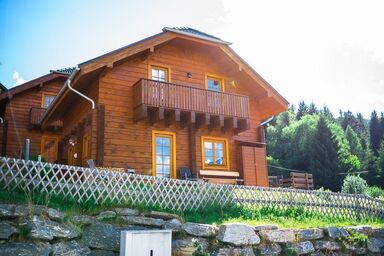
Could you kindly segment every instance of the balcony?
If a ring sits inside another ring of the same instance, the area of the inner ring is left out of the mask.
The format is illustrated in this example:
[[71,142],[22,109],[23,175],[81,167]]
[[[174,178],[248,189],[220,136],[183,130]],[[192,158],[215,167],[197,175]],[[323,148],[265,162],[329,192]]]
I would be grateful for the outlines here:
[[246,96],[220,92],[216,92],[188,86],[162,82],[146,79],[140,79],[134,86],[133,93],[133,97],[135,116],[135,121],[139,121],[143,119],[148,119],[153,123],[163,120],[168,124],[174,121],[179,122],[182,127],[192,123],[196,123],[197,128],[207,125],[210,128],[220,127],[223,129],[234,129],[237,133],[249,128],[249,98]]
[[[30,120],[29,125],[30,123],[30,129],[37,129],[41,128],[41,126],[40,122],[46,110],[46,108],[36,107],[31,107],[30,112],[29,118]],[[58,129],[62,128],[62,121],[59,121],[61,120],[50,123],[47,127],[47,128],[54,129]]]

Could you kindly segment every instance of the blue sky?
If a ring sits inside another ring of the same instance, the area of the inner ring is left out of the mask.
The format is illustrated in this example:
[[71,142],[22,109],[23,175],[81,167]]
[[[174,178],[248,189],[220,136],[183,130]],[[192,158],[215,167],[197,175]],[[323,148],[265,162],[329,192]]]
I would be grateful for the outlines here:
[[384,112],[384,36],[382,32],[384,17],[381,13],[384,7],[381,1],[350,1],[274,0],[269,1],[249,0],[198,0],[192,1],[174,0],[152,1],[145,0],[139,1],[47,1],[0,0],[0,81],[8,87],[47,74],[49,70],[72,66],[107,52],[160,32],[163,26],[189,26],[214,35],[233,43],[232,47],[285,97],[294,104],[303,99],[308,102],[313,101],[318,105],[327,104],[336,115],[340,109],[362,112],[367,118],[373,108]]

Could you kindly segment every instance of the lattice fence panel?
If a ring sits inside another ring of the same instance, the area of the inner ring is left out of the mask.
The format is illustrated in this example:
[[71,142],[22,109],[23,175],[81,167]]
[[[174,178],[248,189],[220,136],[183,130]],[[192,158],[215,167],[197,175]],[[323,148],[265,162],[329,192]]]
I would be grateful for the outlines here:
[[308,212],[330,217],[338,217],[346,219],[353,219],[357,218],[368,219],[378,218],[384,220],[384,201],[361,195],[355,195],[339,193],[281,188],[265,188],[248,186],[217,184],[212,184],[201,182],[171,179],[101,170],[92,170],[88,168],[47,163],[0,157],[0,185],[10,190],[20,188],[29,192],[37,192],[61,196],[83,202],[91,201],[97,203],[111,201],[122,204],[127,204],[153,206],[158,206],[179,211],[189,209],[200,209],[212,205],[223,205],[239,203],[245,207],[257,209],[261,207],[272,207],[280,209],[288,209],[292,207],[301,207]]

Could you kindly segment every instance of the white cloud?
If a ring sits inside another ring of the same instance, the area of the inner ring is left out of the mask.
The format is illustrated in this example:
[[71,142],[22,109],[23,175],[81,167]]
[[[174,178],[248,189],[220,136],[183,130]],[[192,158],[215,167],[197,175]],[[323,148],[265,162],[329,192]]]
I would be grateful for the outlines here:
[[19,74],[20,73],[16,71],[14,72],[12,77],[15,82],[15,86],[25,83],[27,81]]

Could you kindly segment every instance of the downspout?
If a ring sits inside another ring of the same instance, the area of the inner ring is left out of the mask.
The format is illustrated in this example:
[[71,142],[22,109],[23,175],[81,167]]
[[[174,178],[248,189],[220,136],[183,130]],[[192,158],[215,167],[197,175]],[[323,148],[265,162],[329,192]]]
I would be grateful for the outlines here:
[[267,124],[273,120],[274,118],[274,116],[271,116],[271,117],[265,120],[259,124],[259,126],[263,126]]
[[78,71],[80,71],[80,68],[78,67],[77,66],[75,70],[68,79],[66,84],[67,84],[68,89],[72,91],[82,97],[90,102],[91,102],[92,108],[92,110],[95,109],[95,104],[94,100],[93,100],[89,97],[78,91],[71,86],[71,81]]
[[0,123],[3,124],[4,122],[4,120],[1,116],[0,118]]

